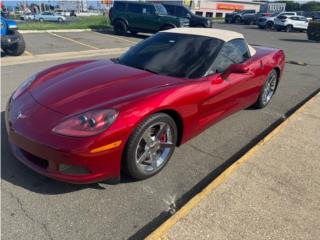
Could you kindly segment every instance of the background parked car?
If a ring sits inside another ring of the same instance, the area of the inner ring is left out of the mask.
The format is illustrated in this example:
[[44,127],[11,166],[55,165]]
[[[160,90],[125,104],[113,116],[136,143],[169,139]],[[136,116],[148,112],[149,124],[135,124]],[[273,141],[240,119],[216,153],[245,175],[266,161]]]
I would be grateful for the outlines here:
[[132,2],[116,1],[113,6],[109,12],[109,16],[112,25],[116,34],[125,34],[129,30],[132,34],[136,34],[138,32],[155,32],[176,27],[185,27],[189,26],[189,19],[172,16],[168,15],[165,7],[161,4],[157,3],[145,2],[146,3],[138,2]]
[[64,10],[58,9],[60,10],[55,10],[55,12],[53,12],[57,15],[66,16],[71,16],[71,11]]
[[1,16],[1,35],[0,33],[1,39],[1,47],[4,52],[9,55],[17,56],[22,54],[25,50],[25,42],[23,37],[17,30],[17,25],[15,21],[9,20]]
[[210,19],[200,16],[196,15],[190,11],[190,10],[185,7],[180,5],[168,4],[163,4],[163,5],[166,9],[169,15],[175,16],[183,18],[188,18],[190,21],[190,27],[202,27],[211,28],[212,26],[212,22]]
[[310,22],[309,23],[307,31],[307,36],[309,40],[317,41],[320,42],[320,19],[316,19],[318,20],[314,20]]
[[31,13],[26,13],[20,16],[20,18],[21,20],[30,21],[35,19],[35,15]]
[[260,17],[257,24],[259,28],[264,29],[272,29],[274,25],[274,20],[278,17],[286,15],[289,16],[295,16],[298,14],[295,12],[281,12],[279,13],[274,13],[273,15],[269,16]]
[[231,13],[227,13],[225,16],[225,22],[228,23],[241,23],[243,19],[244,16],[248,14],[253,15],[257,12],[254,10],[243,10],[241,11],[236,11]]
[[257,24],[258,19],[261,17],[267,16],[271,16],[273,14],[269,13],[265,13],[259,12],[260,13],[252,14],[247,14],[243,15],[242,19],[242,23],[247,25],[256,24]]
[[37,20],[41,22],[48,21],[58,22],[62,22],[66,21],[66,18],[63,16],[55,14],[52,12],[42,12],[42,13],[35,15],[35,20]]
[[280,31],[285,30],[286,32],[290,32],[296,30],[302,31],[306,31],[308,27],[309,22],[307,18],[303,16],[290,16],[285,15],[277,17],[274,21],[274,26],[277,31]]

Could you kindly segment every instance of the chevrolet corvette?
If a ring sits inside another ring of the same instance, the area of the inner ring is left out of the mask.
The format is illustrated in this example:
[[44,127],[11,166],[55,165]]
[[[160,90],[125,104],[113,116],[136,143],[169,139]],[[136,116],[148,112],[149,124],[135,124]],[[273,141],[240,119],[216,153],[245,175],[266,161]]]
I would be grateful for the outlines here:
[[120,179],[121,172],[125,172],[135,179],[144,179],[159,173],[169,161],[176,147],[184,143],[219,121],[233,113],[249,107],[262,108],[267,106],[275,92],[284,70],[285,58],[283,51],[278,49],[249,45],[241,33],[216,29],[192,28],[176,28],[160,32],[135,45],[117,59],[90,60],[67,63],[52,67],[31,76],[18,87],[8,101],[5,117],[6,126],[10,145],[14,156],[33,170],[50,178],[72,183],[89,183],[103,181],[109,179]]

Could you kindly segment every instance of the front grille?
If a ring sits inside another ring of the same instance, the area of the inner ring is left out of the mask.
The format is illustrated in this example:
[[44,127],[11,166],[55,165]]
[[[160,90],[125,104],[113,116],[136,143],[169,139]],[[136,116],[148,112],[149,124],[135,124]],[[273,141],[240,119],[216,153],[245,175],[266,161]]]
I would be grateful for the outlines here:
[[46,169],[48,168],[49,164],[50,163],[46,160],[38,157],[22,149],[20,149],[23,154],[26,158],[26,159],[35,165],[41,168]]

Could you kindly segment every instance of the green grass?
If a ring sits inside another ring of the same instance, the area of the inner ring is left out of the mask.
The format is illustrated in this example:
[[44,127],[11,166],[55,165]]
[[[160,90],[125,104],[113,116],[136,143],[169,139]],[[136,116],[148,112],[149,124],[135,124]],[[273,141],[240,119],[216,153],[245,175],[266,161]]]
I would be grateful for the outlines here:
[[110,28],[110,24],[108,18],[104,16],[91,16],[89,17],[79,17],[75,20],[70,22],[68,21],[63,23],[47,22],[37,22],[35,21],[18,23],[18,28],[21,30],[46,30],[67,29],[106,29]]

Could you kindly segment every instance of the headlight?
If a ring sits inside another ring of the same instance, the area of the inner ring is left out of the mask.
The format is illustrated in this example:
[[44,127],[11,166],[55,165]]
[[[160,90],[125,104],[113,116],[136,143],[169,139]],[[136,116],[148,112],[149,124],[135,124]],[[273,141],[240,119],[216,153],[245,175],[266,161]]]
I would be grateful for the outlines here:
[[118,115],[118,111],[111,109],[106,109],[102,110],[95,110],[83,113],[69,118],[64,121],[52,129],[53,132],[61,135],[77,137],[86,137],[95,135],[107,129],[116,119]]
[[20,85],[15,91],[12,97],[13,100],[20,96],[32,83],[36,78],[37,75],[36,74],[29,77],[29,78],[24,81]]

